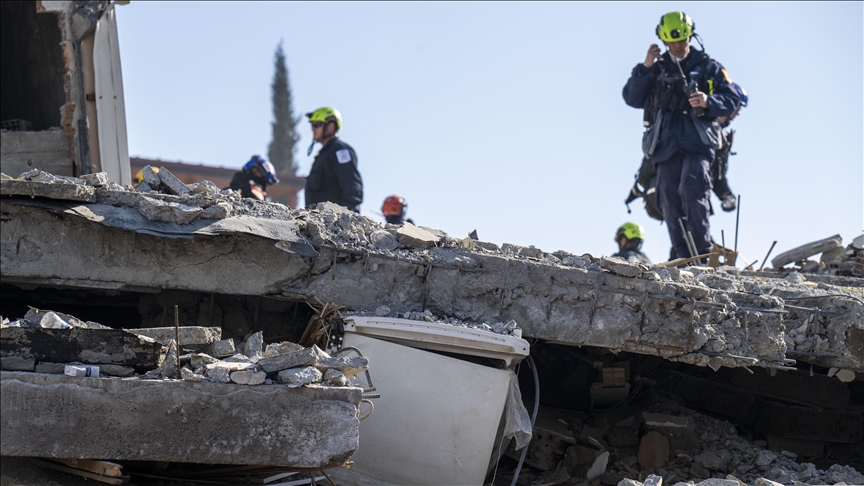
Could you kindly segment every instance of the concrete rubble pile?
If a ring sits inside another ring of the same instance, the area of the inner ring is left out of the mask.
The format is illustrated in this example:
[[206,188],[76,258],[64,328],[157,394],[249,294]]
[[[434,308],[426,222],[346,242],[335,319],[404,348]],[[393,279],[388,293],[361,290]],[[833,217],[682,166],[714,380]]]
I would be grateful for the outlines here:
[[[350,418],[325,412],[342,439],[358,432],[356,413],[363,392],[351,380],[369,367],[362,357],[330,356],[316,346],[299,348],[297,329],[307,303],[332,302],[348,310],[344,315],[390,317],[475,329],[532,340],[531,354],[540,366],[546,401],[552,388],[585,390],[589,398],[591,415],[571,420],[563,433],[538,421],[526,466],[532,479],[550,484],[639,484],[633,478],[656,474],[668,484],[695,479],[710,481],[700,486],[783,483],[864,483],[853,466],[816,467],[810,458],[829,460],[832,450],[843,449],[845,457],[861,457],[862,401],[857,384],[864,369],[864,280],[844,273],[848,264],[825,264],[826,274],[805,273],[805,268],[758,272],[734,268],[648,266],[616,259],[453,237],[433,228],[381,224],[329,202],[302,209],[248,199],[209,182],[185,185],[164,169],[145,168],[138,187],[113,185],[101,173],[74,179],[36,170],[0,180],[3,278],[5,286],[81,290],[101,296],[135,296],[141,326],[168,330],[161,338],[132,328],[133,338],[150,345],[138,353],[151,364],[87,360],[49,361],[3,348],[3,369],[45,370],[45,363],[74,363],[123,366],[131,370],[124,381],[195,387],[241,387],[245,390],[281,390],[313,401],[329,399],[350,407]],[[45,332],[112,332],[61,313],[35,311],[3,328],[3,333],[25,332],[38,321]],[[169,305],[178,305],[181,329],[218,329],[192,350],[183,336],[179,371]],[[315,463],[333,465],[350,457],[351,445],[332,447]],[[805,431],[764,418],[777,416],[790,423],[804,415],[824,429]],[[628,402],[656,389],[662,397],[640,408]],[[596,380],[567,381],[594,361]],[[847,261],[853,255],[836,251],[826,246],[826,262]],[[34,373],[4,371],[4,384],[23,380]],[[582,353],[568,369],[552,354]],[[593,412],[608,407],[627,416],[594,417]],[[614,362],[610,354],[630,361],[635,376]],[[73,377],[37,378],[54,387]],[[748,440],[738,430],[748,430],[766,441]],[[786,264],[807,260],[796,252]],[[241,458],[218,458],[239,465]]]
[[[313,345],[307,348],[291,342],[265,343],[261,332],[251,334],[238,352],[232,339],[222,340],[220,328],[184,327],[180,328],[116,329],[59,312],[31,308],[22,319],[3,318],[0,327],[0,359],[3,365],[2,455],[62,458],[87,457],[121,460],[177,461],[220,464],[254,464],[316,468],[341,466],[358,447],[358,421],[356,417],[362,390],[349,382],[351,377],[368,370],[368,358],[356,356],[330,356]],[[190,421],[210,423],[212,444],[200,442],[199,429],[173,429]],[[175,434],[172,441],[163,440],[168,430]],[[182,344],[179,359],[176,335]],[[140,407],[153,406],[153,414]],[[57,401],[58,392],[63,393],[64,400]],[[106,433],[104,423],[113,423]],[[287,418],[285,409],[294,410]]]
[[[217,292],[275,296],[298,301],[333,301],[354,311],[373,312],[383,304],[396,313],[431,311],[437,315],[474,323],[518,322],[525,335],[554,341],[662,356],[671,360],[711,367],[765,366],[781,368],[789,364],[790,340],[796,346],[794,359],[853,370],[864,370],[864,304],[857,289],[823,283],[813,286],[769,278],[744,276],[732,268],[660,268],[560,251],[548,253],[536,248],[452,238],[440,231],[407,225],[401,227],[378,223],[327,202],[310,209],[290,210],[282,205],[241,199],[235,191],[219,191],[206,182],[187,187],[163,168],[158,173],[148,172],[138,189],[101,184],[98,177],[61,184],[43,172],[32,171],[15,180],[3,180],[3,195],[29,196],[44,186],[55,188],[49,198],[75,200],[79,185],[93,190],[87,204],[26,204],[27,200],[4,198],[4,214],[21,229],[3,233],[10,244],[21,246],[25,228],[43,223],[41,213],[59,214],[78,238],[94,240],[94,247],[134,244],[98,227],[107,226],[144,234],[183,238],[228,235],[262,237],[273,243],[258,252],[259,269],[246,258],[245,279],[201,278],[203,274],[218,275],[229,260],[244,256],[219,240],[183,275],[170,270],[182,257],[189,268],[188,252],[172,241],[147,242],[161,247],[164,267],[154,271],[133,258],[124,264],[125,275],[116,275],[115,286],[160,286]],[[94,278],[73,265],[62,277],[52,262],[4,255],[5,273],[14,278],[47,277],[82,280]],[[94,250],[88,257],[98,265],[116,267],[110,256]],[[818,322],[802,340],[799,329],[813,314]],[[28,240],[47,253],[57,251]]]
[[[790,451],[769,450],[765,440],[746,440],[730,422],[703,414],[662,396],[654,395],[642,405],[591,418],[547,410],[550,421],[539,420],[528,453],[527,466],[519,477],[524,481],[533,484],[565,484],[583,486],[602,484],[608,486],[637,484],[632,478],[660,477],[665,484],[713,486],[832,484],[864,484],[864,476],[853,467],[836,464],[821,469]],[[516,459],[520,454],[511,447],[507,455]],[[509,471],[502,467],[500,472],[506,475]]]

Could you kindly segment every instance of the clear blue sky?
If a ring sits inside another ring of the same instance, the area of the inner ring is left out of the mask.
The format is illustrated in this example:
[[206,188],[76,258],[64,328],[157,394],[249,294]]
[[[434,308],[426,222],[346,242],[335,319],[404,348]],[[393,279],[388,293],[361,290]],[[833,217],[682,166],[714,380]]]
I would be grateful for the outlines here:
[[[394,193],[407,198],[410,218],[460,238],[476,228],[482,240],[599,255],[617,251],[612,235],[620,224],[631,219],[647,227],[646,253],[656,262],[668,258],[669,241],[666,227],[648,217],[638,200],[629,216],[623,203],[641,159],[642,112],[624,105],[620,92],[634,66],[643,60],[661,14],[681,9],[693,18],[708,50],[749,93],[750,104],[732,126],[737,130],[729,174],[730,185],[742,198],[739,248],[747,260],[762,259],[774,239],[779,241],[774,253],[839,233],[846,244],[864,228],[864,51],[864,10],[861,2],[631,3],[497,2],[320,2],[134,2],[117,8],[131,155],[238,168],[254,153],[265,154],[271,137],[273,52],[283,40],[296,111],[302,113],[324,105],[336,106],[345,117],[342,138],[356,149],[365,186],[362,213],[377,220],[383,198]],[[735,213],[722,213],[715,197],[711,231],[719,243],[721,228],[732,247]],[[300,175],[306,175],[313,159],[305,154],[311,139],[307,122],[301,123],[298,153]]]

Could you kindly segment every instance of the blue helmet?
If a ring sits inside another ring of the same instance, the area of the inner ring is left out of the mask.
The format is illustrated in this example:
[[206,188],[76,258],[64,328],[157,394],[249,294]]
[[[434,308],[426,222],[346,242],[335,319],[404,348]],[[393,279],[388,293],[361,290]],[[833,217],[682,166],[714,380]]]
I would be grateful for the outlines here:
[[251,159],[243,166],[243,171],[249,171],[254,167],[258,167],[266,178],[269,184],[275,184],[279,182],[279,180],[276,176],[275,168],[270,162],[257,155],[253,155]]
[[732,82],[731,87],[738,96],[740,100],[740,107],[747,106],[748,101],[748,97],[746,92],[739,84]]

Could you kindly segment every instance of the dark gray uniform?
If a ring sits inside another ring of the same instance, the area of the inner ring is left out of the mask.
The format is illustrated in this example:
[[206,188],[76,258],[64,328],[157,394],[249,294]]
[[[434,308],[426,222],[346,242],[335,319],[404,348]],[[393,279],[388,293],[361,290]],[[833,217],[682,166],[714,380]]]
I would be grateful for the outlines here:
[[305,192],[306,207],[322,202],[329,201],[343,206],[355,212],[359,212],[359,206],[363,199],[363,186],[362,179],[358,170],[358,161],[354,149],[336,137],[328,142],[317,154],[309,174],[306,179]]

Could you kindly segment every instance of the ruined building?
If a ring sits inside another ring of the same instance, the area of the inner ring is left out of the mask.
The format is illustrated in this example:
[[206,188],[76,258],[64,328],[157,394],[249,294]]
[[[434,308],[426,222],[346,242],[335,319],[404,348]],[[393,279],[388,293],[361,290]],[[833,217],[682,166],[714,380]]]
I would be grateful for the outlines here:
[[[674,484],[727,485],[864,484],[864,280],[846,271],[863,249],[832,242],[830,275],[785,270],[745,271],[730,266],[642,265],[615,259],[455,237],[435,229],[381,224],[329,203],[305,210],[243,198],[210,182],[183,183],[167,167],[143,169],[144,181],[131,187],[125,151],[119,59],[112,58],[112,2],[0,2],[3,15],[3,175],[0,184],[0,360],[0,451],[4,478],[27,485],[10,464],[61,472],[110,483],[210,480],[277,482],[306,473],[342,484],[535,484]],[[6,62],[18,63],[18,79],[11,78]],[[120,93],[113,104],[98,101],[109,92]],[[43,29],[29,38],[19,25]],[[788,262],[808,268],[800,254]],[[116,75],[107,88],[100,73]],[[35,62],[21,56],[26,51],[45,61]]]

